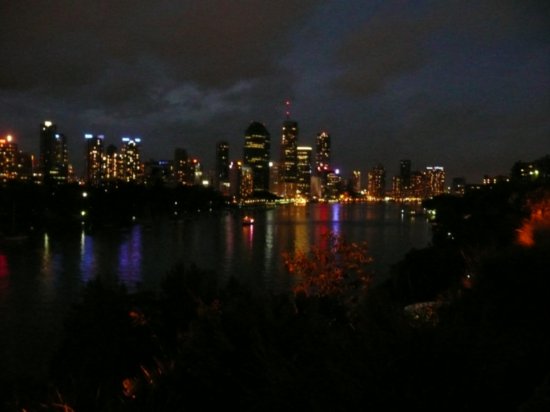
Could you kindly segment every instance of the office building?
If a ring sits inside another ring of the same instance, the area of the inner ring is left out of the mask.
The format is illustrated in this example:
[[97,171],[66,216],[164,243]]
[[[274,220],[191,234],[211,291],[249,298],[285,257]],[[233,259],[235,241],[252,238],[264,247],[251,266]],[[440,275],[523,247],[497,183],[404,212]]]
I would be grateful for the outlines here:
[[311,193],[311,183],[312,169],[311,165],[312,159],[312,147],[306,146],[297,146],[297,191],[301,197],[309,198]]
[[14,180],[18,178],[19,167],[19,163],[18,148],[11,135],[9,135],[4,138],[0,138],[0,182],[5,182],[9,180]]
[[385,196],[385,171],[382,165],[380,164],[371,169],[368,174],[368,196],[369,200],[375,200],[373,201],[383,200]]
[[425,187],[424,198],[427,198],[439,195],[445,193],[445,172],[443,167],[439,166],[429,166],[425,168],[424,177],[424,181]]
[[181,185],[185,185],[188,183],[189,169],[189,164],[188,166],[189,160],[187,150],[183,148],[176,148],[174,152],[174,177],[177,183]]
[[297,176],[298,172],[297,167],[297,155],[298,127],[298,123],[292,120],[288,119],[283,122],[282,131],[280,164],[279,168],[280,174],[280,183],[282,186],[282,195],[290,198],[294,197],[296,192]]
[[330,168],[331,154],[331,140],[330,136],[327,132],[323,131],[318,133],[316,139],[315,169],[316,175],[320,175],[327,172]]
[[246,130],[244,138],[243,161],[243,165],[250,168],[252,173],[253,187],[255,191],[269,191],[269,171],[270,149],[270,135],[264,125],[258,122],[252,122]]
[[92,186],[98,186],[102,184],[104,176],[104,136],[102,135],[85,134],[86,146],[86,175],[85,173],[86,183]]
[[40,156],[39,165],[42,179],[45,184],[59,184],[68,182],[69,174],[69,162],[66,136],[58,132],[57,126],[50,121],[46,121],[40,125]]
[[123,144],[120,151],[121,165],[120,175],[123,181],[128,182],[141,183],[143,176],[143,167],[140,156],[140,147],[141,139],[137,138],[123,137],[122,140]]
[[228,142],[224,141],[219,141],[216,146],[215,173],[214,180],[215,188],[221,192],[225,195],[229,195],[229,168],[230,164],[229,155],[229,146]]

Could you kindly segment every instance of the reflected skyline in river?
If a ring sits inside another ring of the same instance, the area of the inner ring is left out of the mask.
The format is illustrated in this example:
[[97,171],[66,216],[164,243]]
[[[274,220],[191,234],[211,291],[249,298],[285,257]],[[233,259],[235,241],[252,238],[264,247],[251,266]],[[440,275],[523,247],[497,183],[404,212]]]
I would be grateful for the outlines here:
[[[313,245],[323,247],[329,233],[343,236],[348,241],[367,241],[370,256],[375,260],[371,266],[375,282],[385,277],[391,264],[397,263],[411,248],[422,248],[429,244],[431,237],[430,225],[424,218],[404,216],[396,204],[335,204],[286,205],[271,209],[251,210],[237,210],[193,215],[178,221],[165,219],[135,225],[125,229],[105,228],[91,232],[58,230],[39,234],[21,243],[0,244],[0,334],[4,337],[0,344],[0,371],[15,372],[21,363],[33,369],[45,368],[40,363],[40,350],[45,350],[54,343],[62,327],[62,319],[70,307],[78,298],[84,284],[99,277],[108,284],[124,283],[130,291],[140,287],[155,289],[169,270],[181,263],[187,266],[194,264],[201,269],[215,272],[220,282],[227,281],[231,275],[253,287],[265,290],[286,291],[292,283],[284,267],[283,252],[306,251]],[[253,215],[255,222],[250,226],[242,226],[244,213]]]
[[[429,223],[424,219],[403,216],[396,205],[376,204],[343,204],[335,203],[300,206],[282,206],[277,208],[254,211],[255,224],[248,226],[241,225],[243,210],[193,216],[182,220],[160,220],[146,224],[138,224],[126,229],[102,229],[91,233],[83,229],[78,233],[44,233],[37,239],[15,245],[3,245],[0,251],[0,279],[10,278],[12,272],[19,277],[34,266],[44,284],[55,283],[61,286],[68,276],[78,283],[83,284],[99,276],[111,281],[120,282],[132,289],[140,284],[153,288],[166,272],[178,263],[195,264],[202,269],[215,271],[221,278],[257,273],[265,282],[266,287],[277,287],[277,279],[283,270],[281,255],[298,250],[307,251],[312,245],[323,246],[320,242],[330,233],[341,236],[350,241],[366,241],[374,259],[373,270],[383,277],[391,264],[395,263],[412,247],[420,248],[428,245],[431,235]],[[26,258],[23,266],[20,259],[24,254]]]

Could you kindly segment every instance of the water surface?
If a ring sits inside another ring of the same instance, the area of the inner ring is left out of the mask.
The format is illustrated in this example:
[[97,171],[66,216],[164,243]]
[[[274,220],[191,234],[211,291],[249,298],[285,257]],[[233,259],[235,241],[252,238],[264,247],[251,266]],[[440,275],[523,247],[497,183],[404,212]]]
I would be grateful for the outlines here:
[[[125,228],[107,228],[91,231],[79,230],[67,232],[63,230],[38,233],[24,242],[0,244],[0,377],[39,375],[45,372],[47,365],[46,359],[62,334],[62,321],[70,305],[78,299],[80,290],[86,282],[99,276],[109,282],[123,282],[131,290],[137,287],[156,288],[166,272],[178,263],[195,264],[201,269],[214,270],[221,282],[233,276],[258,288],[280,291],[288,289],[291,282],[284,269],[282,254],[300,249],[306,252],[312,244],[319,244],[327,233],[335,233],[350,241],[368,241],[370,255],[375,259],[371,267],[375,278],[382,279],[386,276],[390,265],[400,260],[409,249],[425,247],[431,239],[430,225],[423,217],[412,218],[401,213],[399,206],[392,204],[336,204],[286,205],[271,209],[226,211],[191,215],[179,220],[162,219]],[[242,226],[242,217],[251,212],[256,222],[251,226]]]

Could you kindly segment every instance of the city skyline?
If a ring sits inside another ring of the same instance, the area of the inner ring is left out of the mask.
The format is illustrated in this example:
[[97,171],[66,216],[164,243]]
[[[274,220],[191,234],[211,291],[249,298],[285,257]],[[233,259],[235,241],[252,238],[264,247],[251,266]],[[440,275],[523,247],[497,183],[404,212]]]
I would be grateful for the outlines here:
[[106,135],[106,141],[118,144],[123,136],[141,136],[143,160],[172,158],[174,148],[180,147],[202,160],[206,170],[214,170],[216,141],[228,141],[233,159],[241,150],[244,130],[252,120],[264,124],[272,139],[272,159],[280,151],[281,129],[287,110],[286,99],[292,100],[291,118],[299,123],[300,132],[297,145],[314,147],[317,134],[324,130],[332,136],[332,162],[347,175],[382,163],[389,175],[399,174],[400,159],[412,159],[414,169],[437,164],[445,166],[447,177],[464,176],[468,182],[480,182],[483,175],[507,174],[514,161],[535,159],[549,151],[550,120],[549,75],[548,7],[542,2],[485,1],[466,3],[462,2],[399,1],[301,2],[189,2],[184,5],[169,1],[156,4],[80,5],[54,0],[46,9],[15,1],[3,5],[0,19],[5,34],[0,41],[0,49],[7,59],[0,69],[0,135],[12,134],[22,150],[39,153],[38,125],[47,119],[56,123],[67,139],[71,160],[80,175],[84,171],[85,133]]
[[[145,158],[139,153],[133,163],[131,172],[127,171],[123,180],[132,181],[140,181],[147,178],[146,167],[173,166],[173,175],[180,175],[182,158],[193,169],[198,165],[199,179],[195,183],[189,182],[185,184],[209,184],[227,181],[228,176],[220,176],[220,148],[223,152],[221,160],[228,169],[232,163],[238,163],[249,167],[255,174],[263,169],[265,176],[255,176],[254,190],[267,190],[266,179],[270,180],[271,166],[281,168],[279,178],[283,183],[289,175],[292,182],[300,178],[299,168],[312,177],[332,173],[349,182],[356,180],[363,171],[368,176],[373,169],[381,169],[390,180],[383,184],[384,190],[395,190],[392,179],[399,178],[399,185],[409,186],[411,173],[418,175],[434,169],[445,171],[445,166],[437,161],[433,164],[416,164],[412,159],[400,159],[397,173],[393,173],[394,165],[387,166],[381,163],[360,169],[354,169],[343,173],[337,163],[331,160],[330,135],[324,131],[317,133],[315,145],[307,146],[297,146],[291,162],[290,173],[284,171],[288,158],[284,142],[288,140],[285,130],[292,129],[292,141],[297,141],[298,123],[287,118],[283,123],[279,157],[275,154],[270,154],[270,134],[261,122],[252,121],[243,134],[242,151],[241,155],[231,156],[231,147],[226,140],[217,141],[214,146],[214,167],[209,169],[203,168],[203,159],[193,156],[193,152],[181,147],[167,148],[171,155],[159,159]],[[37,175],[32,179],[38,182],[50,179],[41,175],[45,170],[53,170],[55,175],[59,175],[60,183],[67,183],[70,179],[95,184],[104,179],[118,179],[122,177],[110,176],[110,158],[119,152],[125,157],[130,143],[131,152],[141,153],[142,138],[138,137],[121,137],[117,142],[105,141],[105,135],[86,133],[82,136],[85,142],[85,152],[79,160],[84,164],[83,170],[75,171],[66,137],[51,120],[47,120],[40,124],[39,153],[23,151],[11,134],[0,137],[0,141],[8,152],[4,153],[3,170],[10,167],[23,167],[25,171],[21,176],[25,180],[30,178],[31,172]],[[477,181],[466,181],[463,175],[455,176],[446,175],[443,183],[448,190],[452,190],[452,185],[459,181],[463,184],[488,184],[497,182],[510,176],[516,164],[528,164],[540,160],[543,156],[539,158],[517,161],[503,173],[490,175],[486,173]],[[266,143],[257,140],[251,130],[266,135]],[[259,168],[255,165],[257,161],[251,161],[251,157],[262,156]],[[283,193],[292,194],[296,188],[293,182],[291,190],[281,189]],[[103,173],[99,168],[99,162],[106,161],[106,169]],[[51,144],[43,142],[46,135]],[[94,160],[90,164],[90,155]]]

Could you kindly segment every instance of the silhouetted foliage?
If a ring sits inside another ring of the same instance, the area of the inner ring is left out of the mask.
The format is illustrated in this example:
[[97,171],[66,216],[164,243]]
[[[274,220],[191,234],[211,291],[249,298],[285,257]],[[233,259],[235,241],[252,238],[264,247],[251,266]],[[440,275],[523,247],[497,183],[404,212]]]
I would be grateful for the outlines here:
[[[215,274],[192,267],[177,266],[167,274],[159,293],[128,293],[124,288],[95,281],[89,284],[69,317],[62,345],[52,363],[51,381],[47,384],[31,383],[26,387],[14,382],[4,386],[18,395],[0,398],[12,410],[58,410],[147,411],[162,411],[233,408],[243,411],[270,410],[397,410],[452,411],[487,410],[531,412],[548,408],[548,378],[550,374],[550,336],[547,317],[550,312],[549,232],[540,230],[529,247],[516,242],[517,229],[547,197],[547,192],[514,191],[513,186],[458,201],[448,198],[436,199],[430,204],[438,209],[438,227],[451,232],[453,236],[435,240],[429,248],[412,251],[393,268],[391,280],[371,286],[366,269],[370,261],[364,245],[346,243],[339,239],[329,248],[314,248],[308,253],[287,256],[287,261],[299,275],[295,290],[276,295],[251,289],[234,278],[222,285],[217,283]],[[445,304],[437,307],[437,319],[411,321],[404,310],[407,305],[435,301]],[[475,222],[483,223],[475,237]]]

